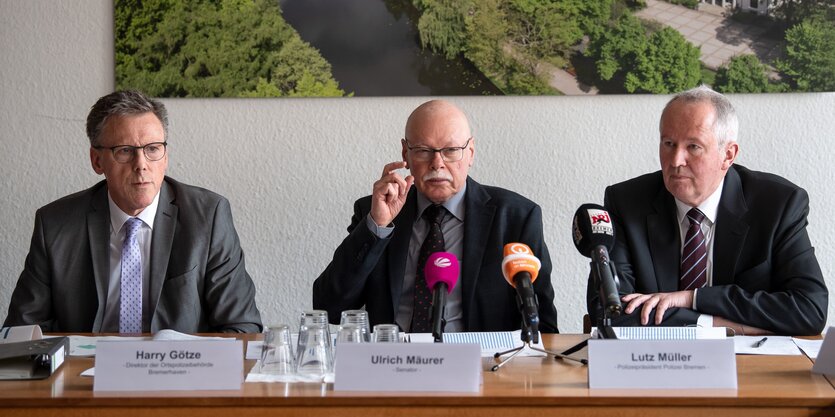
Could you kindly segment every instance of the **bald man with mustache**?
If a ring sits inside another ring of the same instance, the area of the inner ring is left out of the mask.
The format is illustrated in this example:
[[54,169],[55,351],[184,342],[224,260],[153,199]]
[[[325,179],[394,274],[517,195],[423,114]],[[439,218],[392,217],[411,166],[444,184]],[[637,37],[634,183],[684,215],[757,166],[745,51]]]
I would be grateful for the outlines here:
[[[438,251],[452,252],[460,261],[462,274],[447,300],[445,332],[514,330],[521,328],[522,318],[516,303],[516,292],[505,280],[502,274],[503,245],[517,241],[528,245],[541,262],[541,269],[533,285],[539,302],[540,332],[557,333],[557,313],[553,303],[554,293],[550,277],[551,261],[543,236],[541,210],[538,205],[516,193],[500,188],[482,185],[467,175],[475,156],[475,142],[466,115],[452,103],[441,100],[432,100],[421,105],[409,115],[401,143],[402,160],[387,164],[372,188],[372,194],[356,201],[348,235],[336,250],[332,261],[313,284],[313,307],[328,311],[331,323],[338,323],[343,310],[366,308],[371,324],[396,323],[406,332],[426,332],[426,286],[422,271],[421,247],[431,235]],[[410,175],[402,176],[401,169],[408,169]],[[442,237],[439,242],[434,239],[438,232]]]

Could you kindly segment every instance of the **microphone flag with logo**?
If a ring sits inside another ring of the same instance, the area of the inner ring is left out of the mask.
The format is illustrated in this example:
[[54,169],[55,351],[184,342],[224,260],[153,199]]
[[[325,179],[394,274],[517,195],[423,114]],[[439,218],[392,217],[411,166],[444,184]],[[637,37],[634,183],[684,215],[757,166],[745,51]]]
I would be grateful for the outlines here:
[[573,221],[573,239],[576,249],[584,256],[589,257],[590,252],[597,246],[603,246],[610,252],[614,246],[615,238],[613,224],[609,214],[602,206],[595,204],[582,204],[575,213]]
[[504,257],[502,263],[502,270],[505,280],[516,289],[518,307],[522,316],[522,340],[538,343],[539,338],[538,331],[539,318],[538,313],[538,301],[533,286],[541,266],[540,260],[534,255],[529,246],[522,243],[509,243],[504,246]]
[[454,254],[447,252],[437,252],[430,255],[425,266],[425,276],[428,287],[433,290],[438,283],[445,283],[447,287],[447,292],[451,293],[458,280],[460,273],[460,267],[458,259]]
[[572,235],[575,246],[582,255],[591,258],[591,267],[592,283],[599,292],[600,302],[604,312],[604,316],[609,318],[618,317],[622,312],[622,305],[618,291],[619,283],[616,269],[609,256],[609,252],[614,247],[615,239],[615,231],[612,219],[608,211],[602,206],[595,204],[583,204],[576,211],[573,219],[572,230]]
[[424,270],[425,279],[428,287],[432,292],[431,323],[431,327],[435,342],[443,342],[443,333],[446,322],[444,316],[446,300],[446,296],[452,292],[458,280],[460,273],[460,267],[458,259],[454,254],[447,252],[434,252],[427,259]]

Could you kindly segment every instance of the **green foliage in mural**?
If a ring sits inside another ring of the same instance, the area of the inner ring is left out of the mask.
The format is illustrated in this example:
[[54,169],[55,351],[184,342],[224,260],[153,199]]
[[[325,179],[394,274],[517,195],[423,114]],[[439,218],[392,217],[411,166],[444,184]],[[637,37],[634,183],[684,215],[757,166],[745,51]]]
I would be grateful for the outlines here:
[[729,63],[718,70],[716,76],[713,88],[717,91],[724,93],[761,93],[775,91],[775,87],[770,84],[767,75],[767,69],[765,65],[761,63],[755,55],[748,54],[739,56],[733,57]]
[[604,31],[598,39],[591,44],[586,54],[595,60],[598,74],[602,80],[619,80],[625,90],[629,92],[666,94],[681,91],[698,85],[701,80],[701,68],[699,60],[699,49],[687,42],[681,34],[670,28],[663,28],[649,35],[640,20],[629,14],[623,14],[615,25]]
[[317,50],[301,40],[297,32],[282,19],[277,0],[117,0],[115,17],[117,88],[139,88],[152,96],[181,97],[229,97],[326,96],[344,96],[332,76],[330,64],[322,58]]
[[584,36],[592,36],[600,31],[604,24],[609,20],[614,0],[600,0],[591,2],[580,0],[412,0],[421,14],[418,26],[423,46],[443,54],[449,58],[462,54],[473,63],[507,94],[551,94],[555,92],[546,82],[547,75],[542,75],[541,63],[546,63],[558,67],[568,66],[570,57]]
[[821,17],[815,17],[795,25],[786,32],[786,41],[785,58],[777,62],[776,66],[785,75],[792,87],[798,91],[835,91],[835,22]]

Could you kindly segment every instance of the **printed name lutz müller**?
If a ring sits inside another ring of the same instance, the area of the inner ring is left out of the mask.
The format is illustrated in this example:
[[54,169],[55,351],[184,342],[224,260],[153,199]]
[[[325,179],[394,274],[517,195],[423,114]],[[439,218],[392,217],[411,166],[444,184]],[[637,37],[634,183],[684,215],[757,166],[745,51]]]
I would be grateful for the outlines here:
[[687,362],[691,361],[692,355],[690,355],[679,353],[668,353],[648,354],[650,353],[639,354],[631,353],[631,360],[634,362],[653,362],[657,361],[664,362]]

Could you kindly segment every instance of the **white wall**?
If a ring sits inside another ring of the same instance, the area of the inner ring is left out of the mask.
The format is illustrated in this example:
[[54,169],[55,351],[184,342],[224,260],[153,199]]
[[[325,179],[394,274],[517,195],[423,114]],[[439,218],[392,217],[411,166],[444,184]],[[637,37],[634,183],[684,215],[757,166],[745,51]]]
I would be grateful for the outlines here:
[[[427,98],[353,98],[349,99],[166,99],[171,117],[169,174],[179,180],[213,189],[230,199],[250,272],[258,289],[257,300],[265,323],[294,322],[298,311],[311,306],[311,285],[345,235],[354,199],[369,193],[385,162],[397,160],[403,124],[410,111]],[[53,200],[99,181],[90,167],[83,121],[91,104],[114,88],[112,24],[112,1],[0,0],[0,191],[4,197],[0,201],[0,317],[5,317],[9,299],[27,253],[35,209]],[[571,217],[580,203],[601,202],[605,186],[658,168],[656,149],[658,116],[668,96],[606,96],[589,98],[567,97],[452,97],[470,115],[476,138],[476,163],[470,174],[480,182],[513,189],[541,204],[545,218],[545,234],[554,265],[553,281],[562,331],[580,332],[588,265],[572,246],[569,231]],[[835,230],[825,208],[835,206],[832,165],[835,94],[740,95],[731,97],[741,117],[741,164],[782,174],[808,190],[811,197],[810,234],[829,285],[833,287],[833,238]]]

